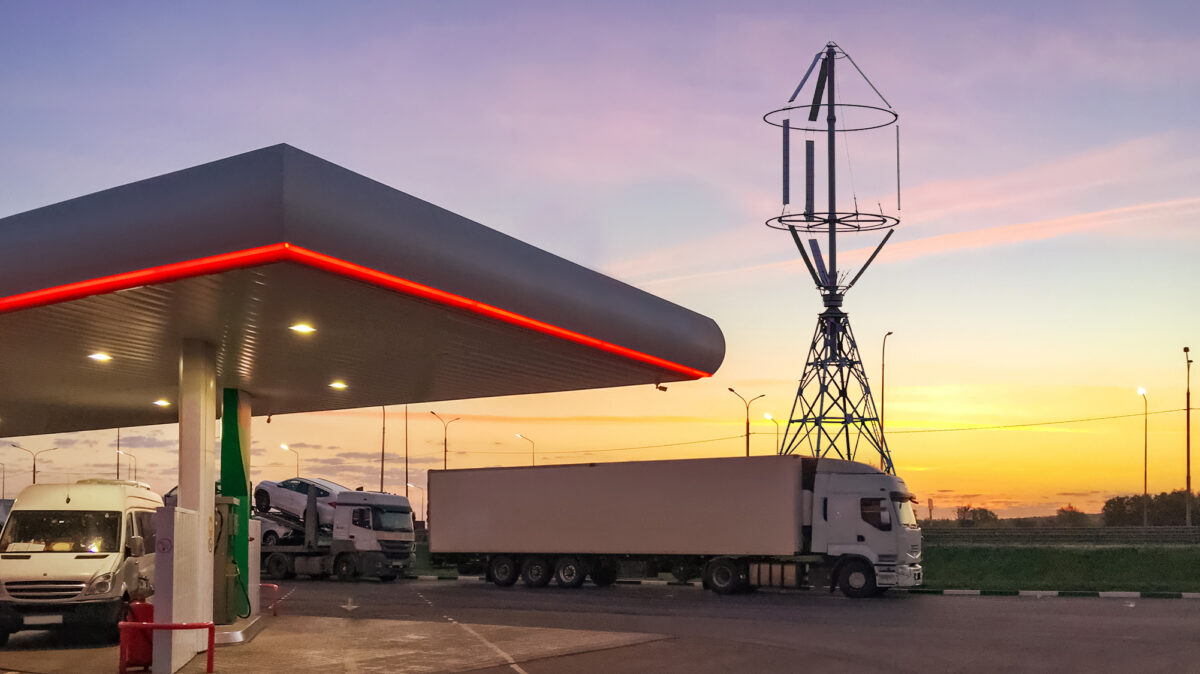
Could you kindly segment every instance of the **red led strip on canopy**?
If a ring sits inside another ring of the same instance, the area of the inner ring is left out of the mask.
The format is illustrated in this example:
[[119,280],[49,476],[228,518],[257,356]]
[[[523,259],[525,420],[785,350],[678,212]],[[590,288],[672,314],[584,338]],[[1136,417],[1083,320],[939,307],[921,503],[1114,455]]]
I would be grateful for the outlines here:
[[294,262],[480,315],[675,372],[694,378],[709,377],[710,373],[683,365],[461,296],[284,242],[280,243],[108,276],[0,298],[0,313],[4,313],[62,302],[137,287],[278,262]]

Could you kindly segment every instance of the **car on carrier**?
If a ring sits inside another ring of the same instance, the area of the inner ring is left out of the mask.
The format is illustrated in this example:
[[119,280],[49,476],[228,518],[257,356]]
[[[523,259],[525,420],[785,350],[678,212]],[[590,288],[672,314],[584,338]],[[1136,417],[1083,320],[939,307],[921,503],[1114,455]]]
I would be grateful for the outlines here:
[[267,513],[274,509],[298,518],[303,518],[307,504],[309,486],[315,487],[319,525],[329,525],[333,521],[334,504],[338,494],[353,490],[328,480],[317,478],[304,478],[296,477],[278,482],[266,480],[260,482],[254,489],[254,497],[255,509],[261,513]]

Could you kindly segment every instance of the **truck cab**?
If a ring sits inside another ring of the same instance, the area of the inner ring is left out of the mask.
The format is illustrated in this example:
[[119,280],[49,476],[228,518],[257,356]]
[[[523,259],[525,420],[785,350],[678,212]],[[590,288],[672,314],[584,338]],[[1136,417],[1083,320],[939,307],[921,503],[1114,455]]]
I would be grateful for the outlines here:
[[18,495],[0,537],[0,645],[6,643],[10,633],[27,629],[53,629],[83,626],[115,639],[117,622],[124,619],[130,599],[147,597],[152,591],[151,580],[154,576],[155,512],[163,500],[144,483],[115,480],[90,479],[71,484],[40,484],[28,486]]
[[346,491],[338,494],[333,509],[333,543],[335,550],[334,573],[340,577],[360,575],[372,576],[391,581],[404,573],[411,564],[415,535],[411,505],[406,497],[376,492]]
[[849,596],[869,596],[891,587],[908,587],[920,585],[923,581],[921,532],[912,507],[916,500],[901,479],[860,463],[830,459],[819,459],[813,486],[811,550],[835,560],[832,580]]

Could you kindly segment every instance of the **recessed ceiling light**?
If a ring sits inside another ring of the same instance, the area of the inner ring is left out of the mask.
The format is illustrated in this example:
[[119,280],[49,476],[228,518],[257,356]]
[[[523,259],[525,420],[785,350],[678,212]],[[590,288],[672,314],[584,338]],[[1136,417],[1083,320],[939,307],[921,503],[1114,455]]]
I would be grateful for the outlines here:
[[329,387],[334,389],[343,390],[348,388],[347,384],[341,381],[334,381],[329,384]]
[[302,323],[292,325],[289,329],[299,333],[310,333],[315,332],[315,328],[310,325]]
[[164,399],[157,399],[153,404],[160,407],[168,407],[171,403]]
[[97,352],[87,356],[91,359],[97,361],[108,361],[112,359],[110,355],[101,352]]

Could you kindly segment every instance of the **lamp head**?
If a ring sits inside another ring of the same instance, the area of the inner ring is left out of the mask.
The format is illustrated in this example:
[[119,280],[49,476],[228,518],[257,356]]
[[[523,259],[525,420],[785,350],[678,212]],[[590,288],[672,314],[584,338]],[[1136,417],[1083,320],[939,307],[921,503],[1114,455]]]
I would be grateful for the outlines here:
[[1145,396],[1147,392],[1145,388],[1141,387],[1140,386],[1137,390],[1137,394],[1143,396]]

